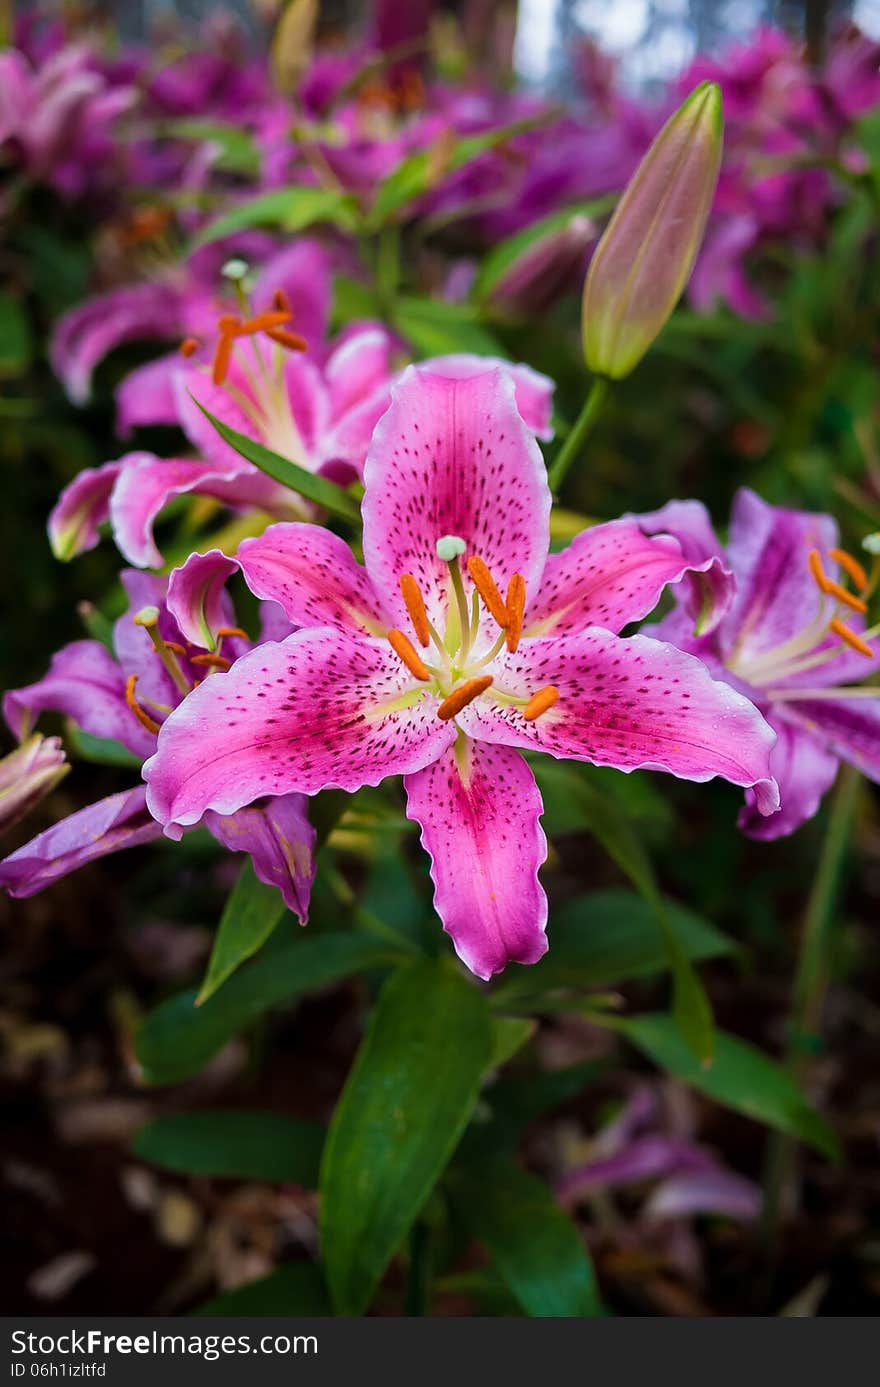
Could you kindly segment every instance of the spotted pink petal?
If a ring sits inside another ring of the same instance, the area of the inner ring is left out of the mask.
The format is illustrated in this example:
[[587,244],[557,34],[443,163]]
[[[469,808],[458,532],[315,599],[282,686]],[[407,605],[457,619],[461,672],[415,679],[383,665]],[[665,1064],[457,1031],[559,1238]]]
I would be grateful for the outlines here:
[[229,625],[227,604],[223,601],[226,581],[238,570],[238,562],[217,550],[210,550],[203,554],[193,553],[183,565],[172,572],[168,582],[167,605],[181,632],[187,640],[210,652],[215,648],[218,630]]
[[205,826],[228,850],[248,852],[251,856],[256,876],[264,883],[278,888],[286,904],[304,926],[307,922],[310,896],[315,870],[315,831],[308,819],[308,800],[303,794],[289,794],[272,799],[263,804],[241,809],[231,816],[222,816],[209,811],[205,816]]
[[431,620],[443,630],[450,597],[449,567],[437,557],[436,542],[450,533],[463,538],[468,552],[485,560],[502,592],[515,571],[524,576],[527,592],[536,590],[548,548],[550,496],[543,459],[536,442],[515,408],[513,380],[500,367],[466,379],[452,379],[410,366],[393,389],[391,407],[377,425],[366,461],[363,544],[366,567],[384,604],[400,626],[409,620],[398,586],[401,574],[411,573],[420,585]]
[[270,527],[261,536],[243,541],[237,557],[245,580],[255,596],[278,603],[294,626],[330,626],[355,634],[382,634],[390,625],[364,568],[357,563],[346,543],[327,529],[304,523],[281,523]]
[[534,964],[546,951],[547,900],[538,880],[538,870],[546,856],[546,839],[538,821],[544,807],[532,772],[520,753],[508,747],[466,742],[460,752],[451,745],[438,760],[405,778],[408,817],[421,824],[421,841],[430,858],[435,907],[459,956],[472,972],[486,980],[510,963]]
[[114,852],[153,840],[161,836],[161,827],[146,810],[144,786],[138,786],[92,804],[55,824],[0,862],[0,884],[15,898],[29,897],[86,864]]
[[516,364],[494,357],[484,357],[468,353],[457,353],[429,359],[421,363],[421,368],[449,378],[465,379],[495,368],[500,369],[513,380],[516,406],[523,420],[537,437],[548,442],[553,436],[552,413],[555,385],[551,379],[526,364]]
[[671,646],[639,635],[624,639],[594,627],[572,636],[523,641],[515,655],[502,655],[495,663],[495,687],[517,697],[528,697],[549,684],[559,688],[558,703],[535,720],[527,723],[518,707],[492,704],[491,690],[458,715],[459,726],[473,738],[545,751],[556,757],[577,759],[629,771],[641,768],[667,771],[680,778],[701,782],[720,776],[737,785],[753,788],[759,813],[770,813],[778,807],[779,796],[769,763],[776,736],[752,703],[725,683],[713,680],[701,661]]
[[98,468],[82,470],[63,491],[49,517],[48,530],[52,551],[57,558],[65,560],[95,547],[100,539],[99,528],[109,517],[110,498],[122,466],[121,462],[110,462]]
[[[867,699],[838,697],[818,699],[800,699],[784,704],[784,715],[799,726],[808,729],[821,745],[840,758],[854,765],[873,781],[880,782],[880,696]],[[778,706],[771,705],[775,723]]]
[[690,569],[677,541],[668,536],[648,537],[634,521],[618,520],[596,526],[579,534],[565,551],[548,556],[538,591],[527,607],[525,625],[527,635],[542,636],[575,634],[592,624],[617,634],[626,624],[644,618],[654,609],[666,585],[679,582]]
[[807,729],[774,714],[770,709],[769,718],[777,734],[777,742],[771,754],[770,767],[780,791],[780,807],[766,817],[756,809],[754,793],[749,789],[746,793],[746,802],[738,817],[738,826],[748,836],[765,842],[790,834],[814,816],[823,797],[835,780],[839,765],[839,756]]
[[161,356],[131,371],[116,389],[117,431],[121,438],[127,438],[136,427],[159,425],[175,425],[179,422],[177,399],[174,387],[175,376],[183,370],[183,361],[178,351]]
[[430,696],[402,709],[393,705],[412,689],[414,682],[388,644],[359,638],[325,627],[298,632],[279,644],[264,644],[238,660],[229,672],[208,677],[162,725],[156,754],[144,767],[150,809],[173,838],[210,808],[225,816],[263,796],[299,792],[312,794],[330,786],[352,791],[366,784],[376,785],[388,775],[413,773],[437,757],[456,737],[454,726],[436,717],[438,701]]
[[83,731],[100,738],[116,740],[138,756],[148,756],[156,744],[153,735],[140,724],[125,702],[125,674],[105,646],[96,641],[84,640],[67,645],[53,656],[48,672],[39,680],[28,686],[7,692],[3,701],[4,716],[10,727],[21,740],[25,737],[39,713],[50,710],[71,718]]

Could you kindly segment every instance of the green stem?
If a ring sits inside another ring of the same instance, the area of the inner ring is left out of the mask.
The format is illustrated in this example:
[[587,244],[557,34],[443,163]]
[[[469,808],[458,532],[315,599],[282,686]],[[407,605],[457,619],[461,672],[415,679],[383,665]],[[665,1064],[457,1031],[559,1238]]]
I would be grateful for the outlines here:
[[594,377],[578,417],[560,449],[549,470],[549,480],[551,489],[554,493],[558,491],[571,465],[579,453],[601,410],[608,390],[608,381],[603,377]]
[[[828,980],[829,947],[834,919],[834,909],[852,826],[859,785],[859,774],[852,766],[843,766],[835,790],[825,838],[807,905],[794,978],[784,1066],[794,1080],[802,1084],[810,1062],[809,1042],[819,1031]],[[782,1196],[790,1175],[797,1144],[789,1137],[775,1131],[769,1136],[764,1178],[764,1202],[761,1226],[762,1242],[769,1261],[775,1261],[775,1248],[782,1208]]]

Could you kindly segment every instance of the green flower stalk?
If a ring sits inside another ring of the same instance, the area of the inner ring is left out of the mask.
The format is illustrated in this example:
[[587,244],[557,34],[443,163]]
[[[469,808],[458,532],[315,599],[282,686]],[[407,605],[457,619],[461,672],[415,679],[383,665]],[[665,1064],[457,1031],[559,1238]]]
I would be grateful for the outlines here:
[[701,244],[718,177],[722,147],[723,125],[721,92],[717,84],[706,82],[697,87],[661,130],[627,186],[594,254],[584,287],[582,321],[585,358],[590,372],[616,380],[628,375],[640,361],[669,318],[687,282]]

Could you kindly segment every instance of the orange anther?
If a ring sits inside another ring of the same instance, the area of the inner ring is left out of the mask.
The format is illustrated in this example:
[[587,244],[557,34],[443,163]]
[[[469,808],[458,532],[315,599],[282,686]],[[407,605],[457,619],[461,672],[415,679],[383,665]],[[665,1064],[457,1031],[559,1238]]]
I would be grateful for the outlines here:
[[217,632],[217,638],[231,638],[235,637],[246,640],[250,639],[247,633],[241,627],[220,627]]
[[218,330],[223,334],[235,333],[241,326],[241,320],[238,316],[230,314],[223,314],[218,319]]
[[182,657],[186,655],[186,648],[178,642],[162,640],[161,647],[154,645],[154,653],[161,654],[165,650],[169,650]]
[[212,367],[212,380],[214,385],[221,386],[225,381],[229,368],[234,342],[233,335],[228,331],[222,331],[215,354]]
[[876,654],[871,646],[842,622],[837,619],[832,619],[829,625],[831,630],[850,647],[868,658],[872,658]]
[[508,609],[494,580],[485,562],[476,555],[471,555],[467,562],[468,571],[473,582],[488,611],[500,627],[504,628],[508,627]]
[[240,335],[251,335],[280,327],[289,322],[292,314],[287,310],[274,310],[259,314],[241,323],[237,330]]
[[392,647],[409,671],[418,679],[422,681],[429,681],[431,677],[431,672],[427,666],[421,659],[414,647],[406,635],[398,629],[392,628],[388,633],[387,637]]
[[193,337],[186,337],[180,344],[179,350],[181,355],[186,358],[192,357],[199,348],[200,344],[197,338]]
[[847,552],[838,548],[832,548],[828,551],[830,557],[837,562],[852,579],[856,585],[861,591],[865,591],[869,585],[868,575],[861,563]]
[[492,684],[492,675],[487,675],[467,680],[443,701],[437,711],[438,718],[445,721],[452,719]]
[[273,305],[276,310],[282,310],[292,315],[291,305],[287,293],[282,289],[279,288],[274,291],[272,299]]
[[521,636],[526,596],[525,580],[521,574],[516,573],[510,578],[507,594],[507,624],[506,643],[508,651],[512,653],[516,651]]
[[559,697],[559,691],[556,685],[548,685],[538,691],[530,698],[523,711],[523,717],[528,721],[533,721],[555,704]]
[[151,733],[158,734],[160,726],[154,719],[149,716],[136,700],[134,691],[138,678],[138,674],[132,674],[127,679],[125,689],[125,698],[126,704],[141,724]]
[[818,551],[814,549],[808,554],[808,563],[813,577],[822,592],[827,595],[834,597],[838,601],[863,614],[867,611],[867,604],[859,598],[850,593],[838,583],[830,579],[825,572]]
[[290,350],[300,351],[304,352],[308,350],[308,341],[299,334],[288,331],[283,328],[266,329],[266,335],[273,341]]
[[430,639],[430,633],[427,613],[422,593],[414,576],[408,573],[403,573],[399,580],[399,587],[417,638],[420,644],[424,647],[428,646]]
[[224,671],[228,670],[231,666],[231,661],[222,656],[208,653],[204,653],[191,657],[191,663],[195,665],[206,666]]

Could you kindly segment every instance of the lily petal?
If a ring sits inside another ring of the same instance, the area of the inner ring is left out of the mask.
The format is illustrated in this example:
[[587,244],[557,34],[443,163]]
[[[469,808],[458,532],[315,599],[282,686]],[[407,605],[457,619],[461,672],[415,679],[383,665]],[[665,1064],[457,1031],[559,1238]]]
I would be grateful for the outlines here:
[[332,532],[307,523],[280,523],[268,528],[263,535],[243,541],[237,557],[245,580],[255,596],[278,603],[292,623],[299,626],[329,626],[355,634],[382,634],[390,625],[365,569],[356,562],[347,544]]
[[62,492],[49,517],[48,530],[52,552],[59,559],[66,560],[95,547],[100,539],[99,526],[109,518],[110,498],[122,467],[122,462],[110,462],[98,468],[83,469]]
[[593,624],[617,634],[628,623],[644,618],[654,609],[666,585],[679,582],[691,569],[677,541],[669,536],[648,537],[634,521],[618,520],[595,526],[576,536],[566,551],[548,556],[538,593],[526,610],[525,635],[574,634]]
[[641,636],[621,638],[594,627],[574,636],[524,641],[515,655],[504,654],[494,664],[496,688],[527,699],[543,686],[554,685],[560,690],[557,703],[534,721],[526,721],[518,707],[493,704],[491,692],[471,704],[457,717],[462,730],[476,739],[540,749],[556,757],[578,759],[627,771],[642,768],[667,771],[677,777],[703,783],[719,775],[737,785],[754,788],[758,811],[771,814],[780,804],[769,761],[776,736],[752,703],[723,682],[713,680],[702,662],[670,645]]
[[473,973],[486,980],[511,962],[534,964],[546,951],[547,900],[537,873],[546,856],[547,844],[538,820],[544,808],[532,771],[520,753],[508,747],[466,742],[460,750],[450,746],[438,760],[405,779],[409,817],[421,824],[421,842],[431,859],[431,875],[435,886],[434,905],[461,959]]
[[230,624],[228,617],[228,604],[224,602],[225,583],[238,569],[238,562],[217,550],[211,550],[201,554],[193,553],[183,565],[172,572],[168,580],[167,605],[183,636],[189,641],[209,651],[215,648],[218,629]]
[[230,671],[207,678],[162,725],[156,754],[143,768],[149,787],[148,805],[173,838],[210,808],[226,816],[261,797],[298,791],[310,795],[330,786],[352,791],[364,785],[376,785],[388,775],[412,773],[434,760],[455,739],[454,727],[436,717],[438,699],[424,696],[414,704],[404,701],[414,688],[412,678],[386,643],[359,639],[327,627],[298,632],[279,644],[264,644],[238,660]]
[[127,342],[155,338],[173,339],[181,334],[181,296],[172,286],[153,283],[125,287],[94,297],[64,314],[57,323],[51,339],[49,353],[53,369],[62,381],[71,400],[77,404],[84,404],[90,397],[92,373],[99,362],[114,348]]
[[777,734],[777,742],[771,754],[771,770],[780,790],[780,808],[766,817],[757,810],[752,791],[746,790],[746,802],[738,817],[738,826],[747,836],[767,842],[788,835],[814,816],[823,797],[835,780],[839,765],[839,757],[834,751],[823,745],[821,740],[805,727],[798,726],[781,716],[776,716],[771,708],[769,718]]
[[536,436],[546,442],[553,438],[552,413],[555,385],[551,378],[522,363],[511,363],[499,358],[485,357],[470,353],[455,353],[429,359],[421,363],[421,368],[454,379],[465,379],[495,368],[503,370],[513,380],[516,406],[523,420]]
[[160,837],[162,830],[146,809],[144,787],[138,786],[92,804],[55,824],[6,858],[0,865],[0,884],[15,898],[29,897],[86,864],[107,855]]
[[624,517],[634,519],[647,535],[669,534],[678,541],[691,569],[685,581],[683,594],[685,608],[692,619],[698,635],[707,635],[716,629],[731,607],[737,583],[715,533],[707,510],[701,502],[694,500],[673,500],[657,511]]
[[454,379],[409,366],[392,391],[392,405],[377,425],[366,461],[363,544],[366,567],[381,599],[399,626],[409,621],[398,583],[402,573],[411,573],[420,585],[431,621],[444,629],[450,586],[448,567],[437,555],[436,542],[447,533],[462,537],[469,553],[484,559],[502,591],[516,571],[524,577],[527,593],[536,590],[548,548],[550,496],[543,459],[534,437],[517,411],[512,378],[498,367],[467,379]]
[[178,424],[178,409],[174,383],[177,376],[184,368],[178,351],[161,356],[131,371],[117,388],[115,397],[117,410],[117,433],[124,439],[137,427],[161,424],[172,426]]
[[217,840],[229,850],[249,852],[256,876],[264,883],[278,888],[286,904],[304,926],[307,922],[310,896],[315,870],[315,831],[308,819],[308,801],[305,795],[289,794],[270,800],[265,804],[242,809],[229,816],[222,816],[209,811],[205,816],[205,824]]
[[142,727],[125,703],[125,677],[119,665],[107,649],[98,641],[84,640],[67,645],[54,655],[47,674],[31,685],[7,692],[3,701],[4,715],[10,727],[20,739],[26,736],[35,717],[42,711],[54,711],[70,717],[83,731],[98,737],[116,740],[138,756],[149,755],[155,744],[152,734]]
[[[808,569],[808,554],[815,547],[824,558],[828,549],[837,544],[837,526],[830,516],[773,507],[745,487],[738,492],[733,504],[728,551],[730,565],[737,578],[737,592],[719,632],[719,642],[726,656],[735,644],[739,660],[764,653],[794,636],[818,615],[820,595]],[[829,574],[835,569],[829,562]]]

